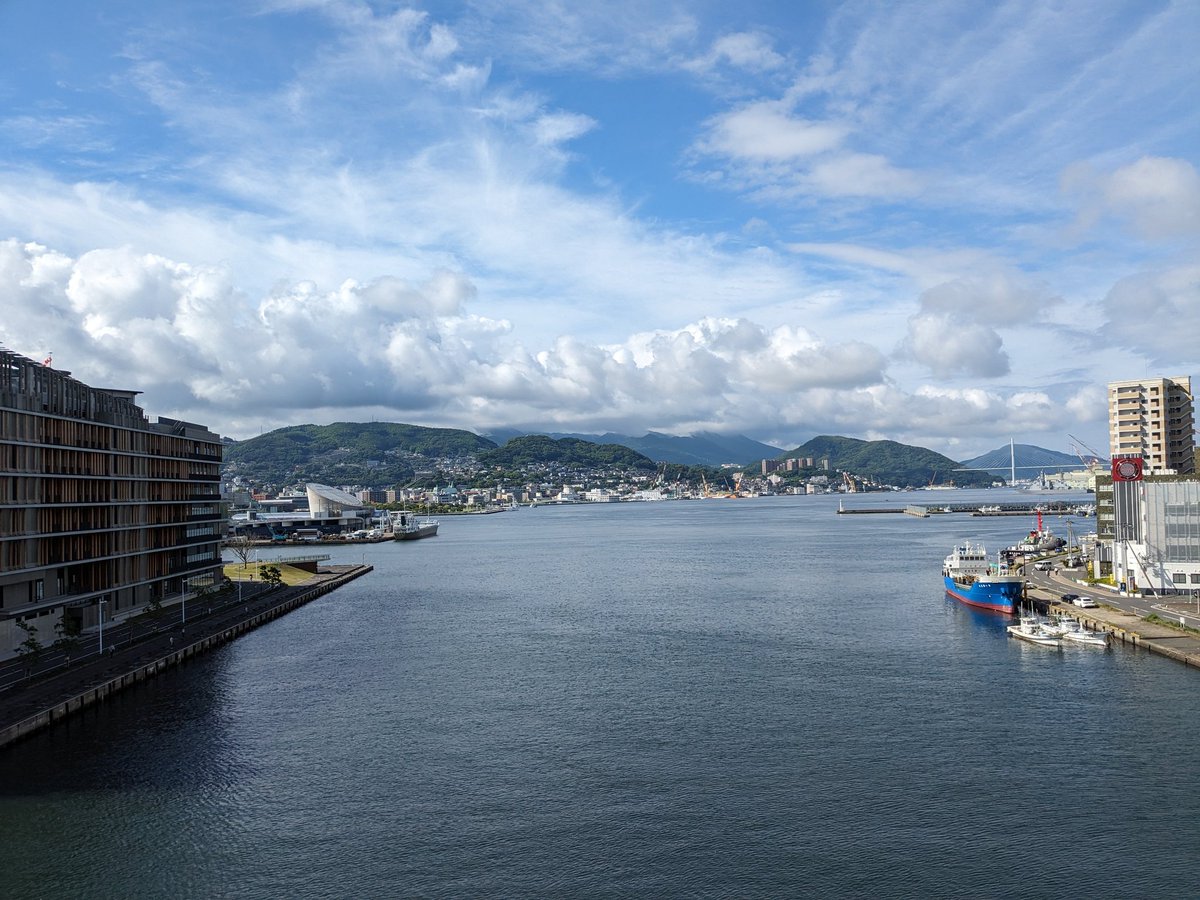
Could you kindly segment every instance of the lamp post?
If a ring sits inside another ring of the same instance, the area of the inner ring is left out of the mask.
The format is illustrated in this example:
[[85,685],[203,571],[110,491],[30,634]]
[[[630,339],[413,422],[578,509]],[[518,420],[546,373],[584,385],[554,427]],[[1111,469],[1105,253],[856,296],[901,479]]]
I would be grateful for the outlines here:
[[104,609],[107,601],[103,599],[98,600],[99,612],[99,653],[103,656],[104,648],[104,634],[103,630],[104,624]]

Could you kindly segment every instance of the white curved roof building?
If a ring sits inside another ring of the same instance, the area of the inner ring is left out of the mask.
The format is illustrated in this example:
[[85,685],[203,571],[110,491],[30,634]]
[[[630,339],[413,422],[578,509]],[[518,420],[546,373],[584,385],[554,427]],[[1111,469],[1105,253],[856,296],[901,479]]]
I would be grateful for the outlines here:
[[330,486],[309,482],[306,486],[309,508],[309,515],[314,518],[321,517],[342,517],[345,510],[357,510],[363,508],[362,502],[355,496],[345,491]]

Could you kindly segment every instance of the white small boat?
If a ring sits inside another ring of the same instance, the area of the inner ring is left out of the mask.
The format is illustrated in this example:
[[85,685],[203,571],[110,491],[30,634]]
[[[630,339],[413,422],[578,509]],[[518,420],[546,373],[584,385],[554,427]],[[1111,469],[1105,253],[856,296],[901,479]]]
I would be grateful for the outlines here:
[[1062,636],[1065,640],[1084,645],[1108,647],[1108,632],[1086,630],[1079,621],[1071,617],[1061,617],[1058,623],[1063,630]]
[[1012,636],[1025,641],[1046,646],[1062,647],[1062,638],[1058,635],[1046,632],[1043,627],[1043,623],[1037,617],[1027,616],[1021,616],[1018,624],[1007,626],[1007,632]]

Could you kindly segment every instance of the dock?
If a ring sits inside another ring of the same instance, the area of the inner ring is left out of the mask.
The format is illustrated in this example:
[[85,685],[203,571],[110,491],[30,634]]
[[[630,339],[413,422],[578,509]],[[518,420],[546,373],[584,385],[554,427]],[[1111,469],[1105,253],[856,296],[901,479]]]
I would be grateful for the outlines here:
[[242,603],[232,599],[202,615],[191,615],[186,622],[144,636],[137,641],[38,673],[0,692],[0,748],[75,716],[118,693],[233,640],[374,570],[370,565],[332,566],[303,583],[289,588],[261,589]]
[[1044,605],[1047,612],[1072,616],[1089,629],[1110,634],[1113,640],[1169,658],[1200,670],[1200,632],[1164,623],[1151,622],[1140,616],[1103,605],[1103,597],[1096,598],[1100,606],[1093,608],[1081,608],[1059,601],[1055,595],[1043,588],[1031,588],[1029,592],[1031,599],[1040,606]]

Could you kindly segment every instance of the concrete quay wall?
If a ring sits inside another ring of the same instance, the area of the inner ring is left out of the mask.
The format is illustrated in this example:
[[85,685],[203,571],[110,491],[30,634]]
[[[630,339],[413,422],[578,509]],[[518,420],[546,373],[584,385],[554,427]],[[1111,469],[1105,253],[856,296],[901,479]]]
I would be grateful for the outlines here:
[[10,723],[0,723],[0,748],[22,739],[101,702],[110,696],[174,667],[195,656],[207,652],[296,609],[373,570],[370,565],[359,565],[315,584],[299,593],[264,608],[257,605],[254,611],[231,623],[224,624],[216,631],[202,635],[192,642],[170,651],[148,662],[142,662],[118,675],[108,675],[65,698],[49,703],[42,710]]
[[1091,630],[1107,633],[1121,643],[1147,650],[1200,670],[1200,635],[1169,626],[1147,621],[1140,616],[1110,607],[1082,608],[1053,599],[1049,592],[1039,589],[1030,591],[1031,595],[1055,612],[1074,617]]

